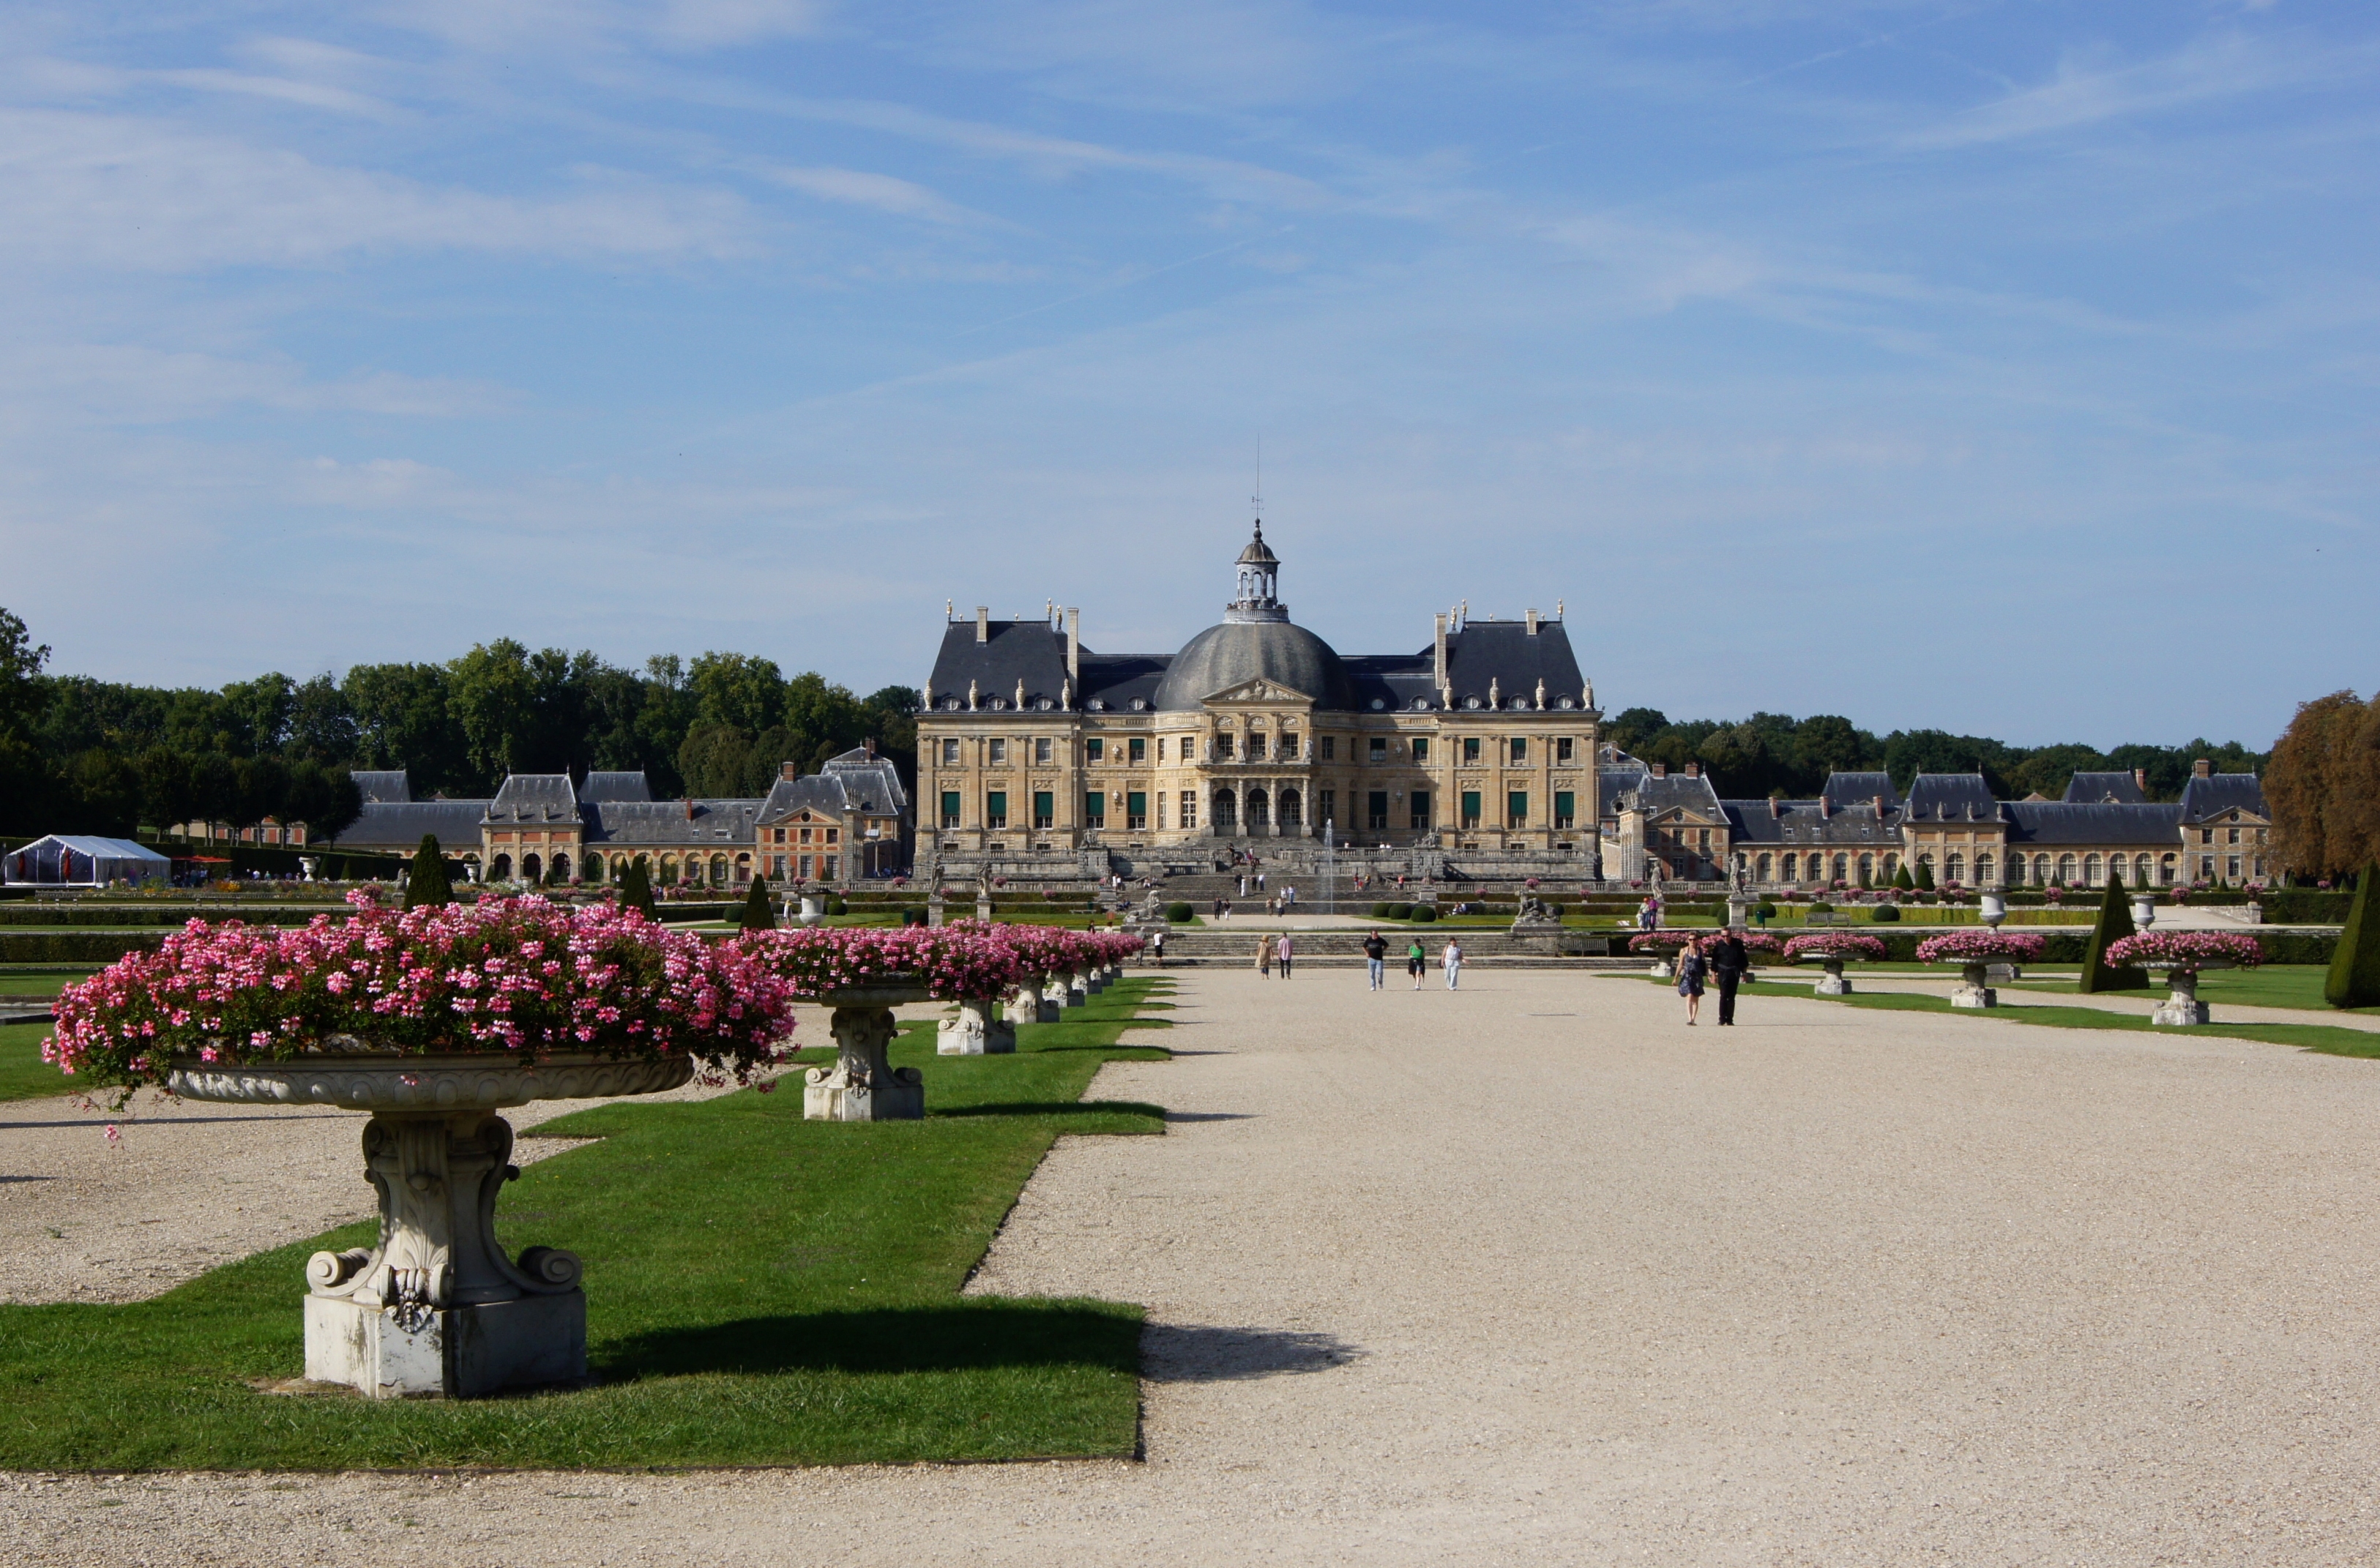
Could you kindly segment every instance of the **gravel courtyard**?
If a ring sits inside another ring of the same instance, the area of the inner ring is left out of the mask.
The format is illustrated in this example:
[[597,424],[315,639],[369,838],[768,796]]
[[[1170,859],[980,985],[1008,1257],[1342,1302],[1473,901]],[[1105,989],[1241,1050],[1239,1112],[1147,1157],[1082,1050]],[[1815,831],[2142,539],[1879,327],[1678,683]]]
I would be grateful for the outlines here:
[[1161,1102],[1178,1118],[1166,1139],[1069,1139],[1037,1174],[973,1288],[1129,1298],[1150,1307],[1145,1462],[696,1475],[0,1477],[0,1535],[11,1563],[325,1562],[379,1551],[455,1564],[1761,1563],[2350,1563],[2380,1559],[2380,1344],[2379,1064],[2219,1039],[2030,1028],[1970,1018],[1853,1010],[1798,994],[1746,1000],[1740,1028],[1684,1027],[1676,998],[1633,978],[1479,970],[1462,990],[1366,991],[1359,971],[1317,969],[1286,983],[1232,969],[1182,972],[1172,1063],[1110,1065],[1093,1094]]

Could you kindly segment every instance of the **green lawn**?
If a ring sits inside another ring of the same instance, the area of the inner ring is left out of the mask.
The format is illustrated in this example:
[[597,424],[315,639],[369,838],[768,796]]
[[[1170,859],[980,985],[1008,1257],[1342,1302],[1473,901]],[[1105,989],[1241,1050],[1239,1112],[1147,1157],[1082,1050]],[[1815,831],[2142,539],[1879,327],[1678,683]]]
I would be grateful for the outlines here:
[[1136,1011],[1158,1011],[1169,979],[1123,981],[1056,1026],[1023,1026],[1014,1057],[938,1058],[930,1024],[905,1029],[892,1058],[924,1069],[930,1116],[921,1124],[845,1124],[804,1122],[800,1085],[687,1104],[611,1104],[538,1129],[600,1139],[532,1167],[507,1188],[497,1220],[506,1246],[560,1245],[586,1259],[592,1387],[480,1401],[374,1402],[348,1395],[280,1396],[253,1386],[301,1372],[302,1262],[312,1250],[368,1245],[371,1227],[356,1226],[218,1269],[152,1301],[127,1306],[0,1307],[0,1468],[53,1469],[647,1466],[881,1463],[1132,1454],[1137,1443],[1139,1307],[1089,1300],[963,1299],[958,1290],[1058,1133],[1161,1133],[1157,1106],[1080,1100],[1096,1068],[1109,1059],[1163,1059],[1161,1049],[1118,1044]]
[[[1901,992],[1868,992],[1840,998],[1817,998],[1845,1005],[1879,1010],[1933,1012],[1976,1019],[2055,1027],[2147,1031],[2154,1027],[2147,1016],[2081,1006],[2029,1005],[1986,1009],[1952,1009],[1947,996]],[[2380,1058],[2380,1033],[2320,1025],[2219,1023],[2167,1029],[2157,1032],[2247,1039],[2351,1057]]]
[[[2307,1009],[2319,1012],[2334,1012],[2322,996],[2327,965],[2271,965],[2252,969],[2207,971],[2201,975],[2197,989],[2200,998],[2211,1005],[2229,1004]],[[2150,988],[2100,993],[2161,1000],[2168,992],[2162,985]],[[2030,980],[2020,983],[2027,990],[2070,990],[2072,986],[2036,986]],[[2345,1010],[2366,1015],[2380,1015],[2380,1006]]]
[[0,1027],[0,1102],[73,1092],[75,1082],[41,1060],[41,1046],[51,1031],[48,1025],[30,1024]]

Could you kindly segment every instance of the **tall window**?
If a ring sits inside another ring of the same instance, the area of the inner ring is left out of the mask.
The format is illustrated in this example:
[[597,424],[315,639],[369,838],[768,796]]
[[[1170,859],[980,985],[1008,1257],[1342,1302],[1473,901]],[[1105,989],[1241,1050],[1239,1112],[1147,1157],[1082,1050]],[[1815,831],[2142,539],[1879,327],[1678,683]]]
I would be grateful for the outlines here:
[[1185,790],[1179,793],[1179,807],[1182,829],[1194,831],[1198,825],[1198,808],[1196,792],[1190,790]]
[[1575,737],[1562,736],[1556,739],[1556,760],[1558,763],[1568,764],[1574,760]]
[[960,743],[956,738],[948,738],[941,741],[941,764],[946,767],[956,767],[961,764]]
[[1481,808],[1481,793],[1476,791],[1465,791],[1461,793],[1461,825],[1466,831],[1475,830],[1479,826]]
[[1145,831],[1148,825],[1148,796],[1146,792],[1133,791],[1126,794],[1126,830],[1131,831]]
[[1374,737],[1368,741],[1368,761],[1374,765],[1382,765],[1386,763],[1388,753],[1388,743],[1385,738]]
[[1235,831],[1237,824],[1236,801],[1232,790],[1224,789],[1216,791],[1212,804],[1212,821],[1218,831],[1228,833]]
[[1054,822],[1054,793],[1048,791],[1036,791],[1033,795],[1033,828],[1038,831],[1046,831],[1051,828]]
[[941,826],[946,829],[955,829],[960,826],[961,813],[961,791],[946,791],[941,793]]
[[1336,736],[1322,736],[1319,741],[1319,758],[1323,760],[1335,760]]
[[1049,737],[1037,737],[1034,741],[1034,762],[1039,765],[1050,765],[1053,759],[1053,741]]
[[[1293,733],[1284,731],[1280,737],[1278,755],[1286,760],[1294,760],[1298,759],[1300,751],[1297,735]],[[2237,834],[2235,830],[2233,842],[2237,842]]]
[[1264,827],[1268,822],[1269,803],[1267,793],[1261,789],[1248,789],[1245,795],[1243,809],[1246,825],[1252,829]]
[[992,791],[986,794],[985,827],[990,830],[1002,830],[1007,827],[1007,796],[1005,791]]
[[1415,790],[1409,794],[1409,820],[1412,832],[1427,832],[1432,826],[1431,796],[1428,790]]
[[1370,791],[1367,796],[1367,826],[1374,831],[1384,831],[1388,828],[1389,817],[1389,794],[1385,791]]
[[1782,857],[1779,874],[1782,881],[1789,882],[1798,880],[1798,854],[1789,853]]
[[1429,756],[1430,743],[1428,737],[1415,737],[1411,741],[1413,760],[1417,764],[1427,763]]
[[1128,760],[1133,763],[1143,763],[1148,760],[1148,743],[1144,737],[1132,737],[1127,740]]
[[1098,762],[1102,760],[1104,756],[1104,739],[1098,737],[1087,738],[1084,744],[1086,760],[1089,762]]
[[1261,760],[1266,756],[1267,737],[1260,732],[1252,732],[1246,738],[1246,757],[1251,760]]
[[1509,745],[1509,760],[1511,764],[1517,765],[1525,763],[1527,757],[1527,742],[1525,737],[1511,737]]
[[1303,806],[1301,795],[1296,789],[1285,789],[1281,792],[1276,806],[1276,816],[1279,825],[1284,828],[1297,828],[1303,826]]
[[1004,739],[993,738],[988,742],[988,760],[990,765],[1003,765],[1007,759],[1007,743]]
[[1526,827],[1528,820],[1529,799],[1526,792],[1508,792],[1507,825],[1510,829],[1520,829]]
[[[1167,743],[1165,737],[1160,736],[1156,741],[1156,753],[1157,760],[1161,763],[1167,759]],[[1160,820],[1164,812],[1160,805]]]
[[1482,759],[1482,742],[1479,737],[1468,736],[1463,738],[1462,759],[1465,764],[1477,764]]
[[1325,824],[1335,824],[1335,791],[1327,789],[1317,792],[1317,820]]
[[1554,794],[1554,816],[1553,826],[1558,830],[1567,830],[1574,828],[1575,793],[1567,791],[1559,791]]
[[[1227,733],[1220,733],[1215,737],[1215,756],[1218,760],[1227,761],[1232,760],[1234,753],[1234,737]],[[1221,820],[1219,816],[1218,820],[1220,826]]]
[[1103,829],[1105,824],[1106,802],[1106,791],[1094,789],[1085,795],[1084,815],[1086,826],[1093,830]]

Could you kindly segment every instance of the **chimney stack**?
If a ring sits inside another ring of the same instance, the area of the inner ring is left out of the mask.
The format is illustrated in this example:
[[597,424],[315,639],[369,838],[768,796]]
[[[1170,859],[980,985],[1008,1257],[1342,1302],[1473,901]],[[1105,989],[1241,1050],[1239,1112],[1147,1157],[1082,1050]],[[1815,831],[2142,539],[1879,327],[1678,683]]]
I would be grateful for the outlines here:
[[2193,776],[2197,778],[2208,778],[2212,776],[2212,764],[2209,759],[2198,759],[2193,761],[2192,767]]
[[1449,615],[1443,612],[1434,616],[1435,626],[1434,645],[1435,649],[1434,685],[1442,689],[1447,687],[1447,641]]
[[1067,668],[1069,684],[1079,685],[1079,658],[1080,649],[1079,627],[1079,608],[1070,606],[1063,612],[1067,647]]
[[694,803],[691,796],[683,797],[683,806],[685,820],[690,821],[696,817]]
[[2145,795],[2148,785],[2146,772],[2144,768],[2136,768],[2133,772],[2133,778],[2137,788]]
[[1772,820],[1781,819],[1782,811],[1780,799],[1773,795],[1768,801],[1769,809]]
[[1701,774],[1700,765],[1698,761],[1691,760],[1685,764],[1686,776],[1690,778],[1699,778]]
[[1886,797],[1878,793],[1872,797],[1874,809],[1877,820],[1882,820],[1886,816]]
[[781,763],[781,777],[786,781],[793,781],[798,778],[797,764],[790,760]]
[[989,643],[989,607],[978,605],[977,609],[977,640],[978,644]]
[[1536,608],[1530,608],[1525,613],[1526,634],[1533,637],[1539,635],[1540,614]]
[[1664,780],[1667,776],[1667,766],[1665,762],[1656,761],[1651,764],[1651,774],[1653,778]]

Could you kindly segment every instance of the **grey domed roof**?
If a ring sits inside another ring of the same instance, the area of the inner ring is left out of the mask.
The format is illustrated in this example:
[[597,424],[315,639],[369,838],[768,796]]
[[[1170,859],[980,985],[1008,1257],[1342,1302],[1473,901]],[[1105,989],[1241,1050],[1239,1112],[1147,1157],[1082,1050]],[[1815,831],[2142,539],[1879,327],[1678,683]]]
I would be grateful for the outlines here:
[[1338,654],[1319,636],[1285,621],[1228,622],[1209,627],[1188,642],[1172,660],[1156,692],[1155,706],[1160,711],[1196,711],[1207,697],[1260,676],[1313,697],[1318,709],[1349,710],[1355,706],[1351,682]]
[[1260,520],[1256,524],[1252,540],[1237,558],[1237,565],[1279,565],[1279,559],[1262,539]]

